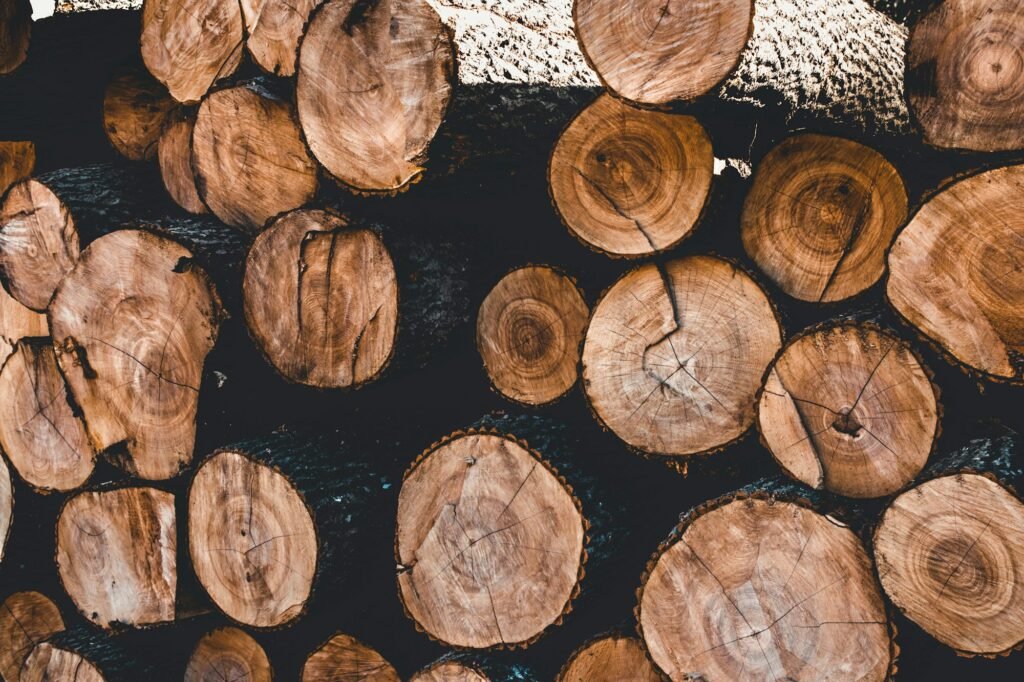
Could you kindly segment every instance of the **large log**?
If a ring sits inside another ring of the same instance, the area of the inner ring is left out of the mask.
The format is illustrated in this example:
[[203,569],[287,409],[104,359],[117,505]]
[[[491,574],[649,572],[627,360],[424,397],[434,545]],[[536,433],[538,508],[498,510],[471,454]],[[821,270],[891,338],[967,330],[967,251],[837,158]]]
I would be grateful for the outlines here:
[[0,679],[16,682],[20,679],[20,672],[23,664],[37,644],[65,628],[64,621],[57,606],[46,596],[37,591],[14,592],[6,597],[0,609]]

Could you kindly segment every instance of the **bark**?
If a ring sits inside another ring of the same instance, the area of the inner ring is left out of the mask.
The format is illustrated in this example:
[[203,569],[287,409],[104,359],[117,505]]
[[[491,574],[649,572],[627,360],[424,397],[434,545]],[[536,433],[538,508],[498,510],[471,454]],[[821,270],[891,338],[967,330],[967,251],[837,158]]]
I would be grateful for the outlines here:
[[44,595],[38,592],[27,591],[11,593],[0,606],[0,678],[7,680],[18,680],[23,663],[38,643],[63,630],[65,626],[58,608]]
[[639,682],[663,682],[665,677],[653,664],[649,658],[641,640],[628,636],[613,634],[594,639],[575,651],[558,674],[557,682],[611,682],[618,680],[630,679]]
[[76,627],[54,635],[35,646],[21,671],[21,680],[28,682],[41,682],[72,679],[78,682],[126,682],[149,679],[160,679],[160,668],[150,663],[145,656],[141,656],[138,648],[131,646],[120,637],[113,637],[90,628]]
[[29,141],[0,141],[0,197],[2,197],[13,184],[31,176],[35,165],[35,145]]
[[355,682],[399,682],[400,678],[395,670],[378,652],[348,635],[339,633],[323,644],[309,656],[302,670],[301,682],[327,682],[338,679],[351,680]]
[[227,627],[216,629],[204,635],[199,641],[189,660],[185,671],[184,682],[205,682],[219,679],[227,681],[234,680],[250,682],[271,682],[273,675],[272,667],[263,648],[250,636],[239,628]]
[[103,109],[104,129],[111,144],[123,156],[135,162],[154,158],[163,125],[177,105],[166,89],[141,66],[132,64],[117,71],[105,90]]

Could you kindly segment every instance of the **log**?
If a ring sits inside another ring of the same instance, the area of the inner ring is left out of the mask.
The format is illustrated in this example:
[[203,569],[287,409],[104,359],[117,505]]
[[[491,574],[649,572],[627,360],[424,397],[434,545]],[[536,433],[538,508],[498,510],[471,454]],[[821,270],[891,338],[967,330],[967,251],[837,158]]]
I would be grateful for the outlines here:
[[30,0],[7,0],[0,8],[0,77],[15,71],[27,58],[32,28],[32,6]]
[[195,112],[182,108],[168,116],[158,142],[158,161],[163,182],[168,193],[177,204],[190,213],[195,214],[206,214],[208,210],[199,196],[192,166],[192,135],[195,123]]
[[455,58],[450,34],[426,0],[390,0],[371,2],[328,0],[313,13],[300,48],[296,87],[297,110],[306,141],[313,154],[332,176],[351,189],[369,192],[394,192],[421,177],[426,151],[446,112],[454,80]]
[[674,247],[692,233],[701,217],[710,194],[714,158],[710,139],[695,117],[633,108],[603,93],[571,122],[554,147],[548,171],[550,190],[556,210],[573,235],[589,246],[613,256],[642,256]]
[[47,640],[36,645],[22,667],[20,680],[24,682],[48,682],[52,680],[72,680],[76,682],[131,682],[164,679],[160,667],[150,663],[147,656],[140,655],[140,649],[121,639],[95,629],[78,626],[53,635]]
[[740,438],[754,422],[755,395],[770,361],[781,347],[781,328],[773,307],[757,283],[736,265],[716,257],[690,256],[659,265],[643,265],[622,276],[603,296],[595,308],[585,338],[582,361],[584,388],[597,419],[632,447],[646,453],[679,456],[712,452]]
[[887,496],[904,488],[922,471],[939,435],[938,391],[920,357],[908,344],[890,332],[870,324],[828,323],[807,330],[789,342],[770,370],[758,402],[758,424],[764,443],[785,473],[811,487],[858,498]]
[[203,636],[199,641],[189,660],[184,677],[184,682],[204,682],[216,680],[255,682],[270,682],[273,678],[273,671],[264,649],[249,635],[240,629],[232,627],[217,628]]
[[214,92],[204,100],[198,111],[192,139],[192,161],[198,193],[205,205],[224,222],[252,233],[259,232],[271,218],[309,202],[316,193],[318,184],[316,164],[306,151],[291,103],[275,95],[257,82],[250,82]]
[[109,141],[120,154],[133,161],[142,161],[154,158],[163,125],[172,111],[177,107],[177,103],[168,93],[165,87],[157,81],[140,65],[133,65],[118,70],[106,88],[103,105],[104,129]]
[[346,634],[338,633],[319,647],[308,657],[302,670],[301,682],[327,682],[335,680],[343,680],[355,682],[399,682],[400,678],[394,668],[375,650]]
[[246,259],[243,287],[245,318],[252,336],[271,365],[288,380],[321,388],[341,388],[358,386],[377,378],[392,356],[398,323],[398,284],[390,253],[373,230],[356,228],[346,217],[316,209],[298,210],[281,216],[256,238]]
[[869,147],[838,137],[806,133],[789,137],[769,152],[758,166],[743,208],[741,230],[744,249],[761,270],[787,294],[799,300],[820,303],[838,301],[859,294],[877,282],[885,271],[885,254],[898,229],[906,222],[908,206],[907,194],[899,173],[883,156]]
[[13,519],[14,503],[13,488],[9,469],[5,461],[0,457],[0,561],[2,561],[9,536]]
[[322,0],[299,0],[292,2],[285,0],[239,0],[245,25],[247,50],[256,64],[268,73],[283,77],[295,76],[298,50],[309,16]]
[[634,637],[617,634],[613,634],[594,639],[575,651],[559,673],[556,682],[615,682],[619,680],[633,680],[637,682],[663,682],[666,678],[651,662],[641,641]]
[[513,401],[529,405],[539,405],[550,402],[566,394],[576,384],[581,342],[589,314],[589,308],[574,280],[549,266],[526,266],[513,271],[500,280],[484,299],[477,318],[476,344],[491,382],[498,392]]
[[1019,57],[1024,45],[1024,7],[1014,0],[943,0],[913,25],[907,47],[906,62],[906,91],[911,113],[922,130],[925,142],[939,147],[986,151],[1014,150],[1024,147],[1024,125],[1020,122],[1024,116],[1024,65]]
[[25,179],[31,176],[35,166],[36,157],[34,144],[29,141],[0,141],[0,198],[6,193],[10,186],[21,180]]
[[895,649],[882,597],[867,552],[855,534],[845,526],[796,502],[733,494],[707,504],[688,514],[650,561],[639,593],[638,620],[640,632],[655,663],[673,680],[806,679],[826,675],[837,680],[885,680],[893,673]]
[[49,336],[47,317],[24,306],[9,295],[6,290],[0,287],[0,366],[13,351],[15,343],[24,338]]
[[538,682],[539,678],[527,667],[521,664],[500,660],[494,655],[489,655],[482,652],[461,652],[447,654],[418,671],[410,678],[408,682]]
[[63,630],[65,625],[58,608],[49,598],[38,592],[26,591],[12,593],[5,599],[0,610],[0,679],[12,681],[19,680],[23,663],[38,643]]
[[1021,190],[1024,185],[1024,166],[1019,165],[987,170],[952,183],[926,201],[899,234],[888,256],[889,274],[886,291],[888,299],[900,315],[940,347],[947,356],[986,379],[1024,382],[1024,365],[1019,358],[1024,349],[1024,272],[1017,265],[1024,255],[1017,231],[1022,224]]

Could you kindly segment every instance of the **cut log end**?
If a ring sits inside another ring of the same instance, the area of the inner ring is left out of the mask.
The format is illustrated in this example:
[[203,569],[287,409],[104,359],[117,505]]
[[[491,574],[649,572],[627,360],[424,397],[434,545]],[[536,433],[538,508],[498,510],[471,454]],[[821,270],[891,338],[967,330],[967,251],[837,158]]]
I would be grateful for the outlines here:
[[192,136],[195,123],[195,113],[182,109],[170,116],[159,139],[158,148],[158,158],[161,175],[164,185],[172,199],[185,210],[194,214],[203,214],[209,212],[198,193],[194,172],[192,166]]
[[410,682],[492,682],[483,671],[466,663],[455,661],[439,661],[416,673],[410,678]]
[[559,673],[557,682],[617,682],[623,680],[632,680],[636,682],[662,682],[666,679],[655,667],[647,655],[640,640],[633,637],[618,635],[610,635],[590,642],[575,652]]
[[7,679],[18,679],[24,682],[48,682],[52,680],[73,680],[73,682],[108,682],[101,672],[89,661],[78,653],[64,649],[46,642],[42,642],[34,647],[25,661],[19,677]]
[[32,6],[30,0],[5,0],[0,6],[0,77],[14,72],[24,62],[28,54],[32,28]]
[[12,593],[0,606],[0,679],[19,681],[23,664],[37,643],[64,629],[64,622],[58,609],[53,602],[41,593],[28,591]]
[[321,0],[240,0],[247,37],[246,46],[255,63],[268,72],[277,76],[288,77],[295,75],[298,49],[306,24],[312,11],[320,4]]
[[589,313],[589,309],[579,289],[571,279],[549,267],[529,266],[514,271],[502,279],[489,293],[482,304],[477,320],[476,339],[487,372],[496,389],[508,398],[526,404],[537,405],[549,402],[565,394],[576,382],[580,348]]
[[203,636],[198,643],[190,659],[185,672],[184,682],[211,682],[218,680],[245,682],[271,682],[273,677],[271,665],[263,648],[250,636],[240,629],[229,627],[215,630]]
[[12,482],[10,472],[6,463],[1,457],[0,459],[0,560],[2,560],[4,555],[13,519],[14,502]]
[[5,289],[0,286],[0,328],[3,332],[0,336],[0,367],[14,350],[14,346],[20,339],[35,337],[49,337],[49,328],[46,316],[26,307],[11,297]]
[[670,248],[689,235],[697,224],[709,195],[714,161],[710,139],[694,117],[635,109],[605,93],[577,116],[565,131],[554,148],[549,167],[549,181],[552,199],[565,224],[584,243],[609,254],[619,256],[640,256]]
[[355,682],[400,682],[400,678],[394,668],[375,650],[348,635],[339,633],[322,645],[308,657],[302,671],[302,682],[329,682],[340,679]]
[[149,160],[155,156],[162,128],[169,115],[177,105],[164,86],[156,80],[141,66],[134,66],[121,71],[110,81],[105,92],[103,107],[104,129],[109,141],[120,154],[133,161]]
[[2,197],[12,185],[31,176],[35,167],[36,156],[34,143],[27,141],[0,141],[0,197]]
[[[510,437],[480,433],[458,434],[425,452],[408,472],[399,497],[396,548],[400,594],[407,612],[428,635],[454,646],[480,648],[530,644],[563,615],[576,593],[584,554],[584,521],[577,502],[567,487],[537,455]],[[533,596],[527,602],[520,598],[525,589]]]

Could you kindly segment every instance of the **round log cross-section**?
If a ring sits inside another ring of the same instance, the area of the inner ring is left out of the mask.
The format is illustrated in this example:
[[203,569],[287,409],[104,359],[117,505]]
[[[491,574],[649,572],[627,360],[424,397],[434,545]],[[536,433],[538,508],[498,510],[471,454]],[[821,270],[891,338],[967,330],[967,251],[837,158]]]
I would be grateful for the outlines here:
[[494,682],[482,670],[463,662],[452,660],[443,660],[430,665],[424,669],[419,671],[411,677],[409,682]]
[[323,644],[309,656],[303,668],[301,682],[332,682],[336,680],[343,680],[355,682],[399,682],[400,678],[392,665],[375,650],[348,635],[339,633]]
[[240,0],[247,35],[246,46],[254,61],[267,72],[284,77],[294,76],[295,72],[299,43],[312,10],[320,4],[323,0]]
[[52,601],[42,594],[37,592],[28,591],[12,593],[0,606],[0,679],[16,681],[20,680],[19,674],[25,661],[37,643],[64,629],[64,622],[58,609]]
[[867,147],[845,139],[815,134],[802,134],[788,138],[770,152],[759,164],[742,212],[741,231],[744,248],[757,265],[786,293],[805,302],[833,302],[858,294],[878,281],[884,272],[886,251],[907,217],[907,195],[899,173],[884,157]]
[[289,380],[323,388],[351,387],[370,381],[382,371],[392,354],[398,321],[398,287],[392,259],[381,240],[372,230],[351,228],[346,218],[320,210],[298,210],[282,216],[257,237],[247,257],[243,282],[244,311],[251,334],[272,365]]
[[194,172],[192,166],[192,136],[195,123],[195,113],[180,109],[168,118],[158,143],[158,161],[164,185],[172,199],[185,210],[194,214],[203,214],[208,212],[198,193]]
[[408,613],[430,636],[453,646],[476,648],[529,643],[563,615],[577,590],[584,553],[584,521],[576,499],[543,459],[510,437],[482,433],[456,434],[422,454],[407,473],[399,498],[396,547],[400,595]]
[[738,499],[712,505],[689,516],[653,559],[641,588],[638,619],[642,635],[656,664],[674,680],[702,679],[711,682],[747,679],[817,679],[825,670],[829,680],[865,682],[887,680],[894,662],[891,638],[885,607],[865,549],[853,531],[797,504],[763,499]]
[[894,493],[912,481],[923,468],[938,434],[937,392],[920,360],[906,343],[891,334],[870,326],[848,324],[815,329],[790,342],[772,367],[759,400],[758,419],[763,441],[785,471],[806,485],[853,497],[878,497]]
[[611,635],[591,641],[575,652],[559,673],[557,682],[618,682],[624,680],[631,680],[635,682],[663,682],[664,677],[654,666],[648,657],[640,641],[633,637],[618,635]]
[[1024,590],[1020,576],[1024,570],[1024,504],[1012,493],[988,477],[975,474],[948,475],[924,483],[898,497],[884,513],[874,535],[874,553],[881,583],[892,602],[916,623],[940,641],[965,655],[1004,654],[1024,643]]
[[623,99],[650,104],[662,104],[677,99],[688,100],[708,92],[735,69],[752,31],[753,0],[630,0],[575,0],[573,12],[576,34],[585,57],[607,88]]
[[476,342],[488,374],[496,389],[508,398],[525,404],[538,405],[551,401],[565,394],[576,383],[580,346],[590,310],[573,280],[551,268],[543,266],[528,266],[509,273],[492,289],[483,302],[477,319]]
[[196,473],[189,492],[188,507],[189,550],[197,577],[217,606],[233,620],[256,627],[275,627],[291,621],[303,611],[310,594],[317,567],[318,548],[316,532],[311,514],[302,497],[286,477],[271,467],[261,464],[238,452],[222,451],[205,461]]
[[314,13],[301,44],[296,85],[297,108],[306,139],[313,154],[335,178],[353,189],[371,192],[396,191],[420,177],[426,150],[447,111],[454,75],[454,54],[450,34],[427,0],[383,0],[372,2],[329,0]]
[[604,93],[575,118],[557,142],[550,161],[548,175],[552,199],[562,219],[575,236],[592,247],[615,256],[640,256],[670,248],[692,233],[705,206],[711,185],[714,159],[710,140],[701,124],[693,117],[633,108]]
[[177,103],[168,93],[165,87],[157,81],[143,67],[131,67],[120,72],[111,80],[106,89],[103,105],[104,129],[108,139],[117,151],[130,160],[141,161],[154,158],[162,128],[170,113],[177,107]]
[[755,397],[767,367],[781,346],[781,331],[773,308],[759,285],[736,265],[711,256],[693,256],[667,262],[664,266],[644,265],[622,276],[598,302],[586,333],[582,362],[585,391],[598,418],[628,444],[647,453],[669,455],[690,455],[712,451],[739,438],[753,424]]
[[[21,65],[26,59],[30,42],[32,26],[32,6],[30,0],[5,0],[0,6],[0,76],[11,73]],[[4,191],[0,187],[0,194]]]
[[78,653],[43,642],[34,647],[26,659],[21,669],[19,678],[9,678],[27,682],[49,682],[53,680],[70,680],[74,682],[114,682],[107,680],[94,664]]
[[273,677],[271,665],[263,648],[248,634],[238,628],[228,627],[215,630],[203,636],[198,643],[188,663],[184,677],[184,682],[219,682],[223,681],[244,682],[271,682]]
[[31,176],[35,166],[36,157],[35,152],[35,145],[29,141],[0,141],[0,198],[5,194],[10,186],[19,181]]

